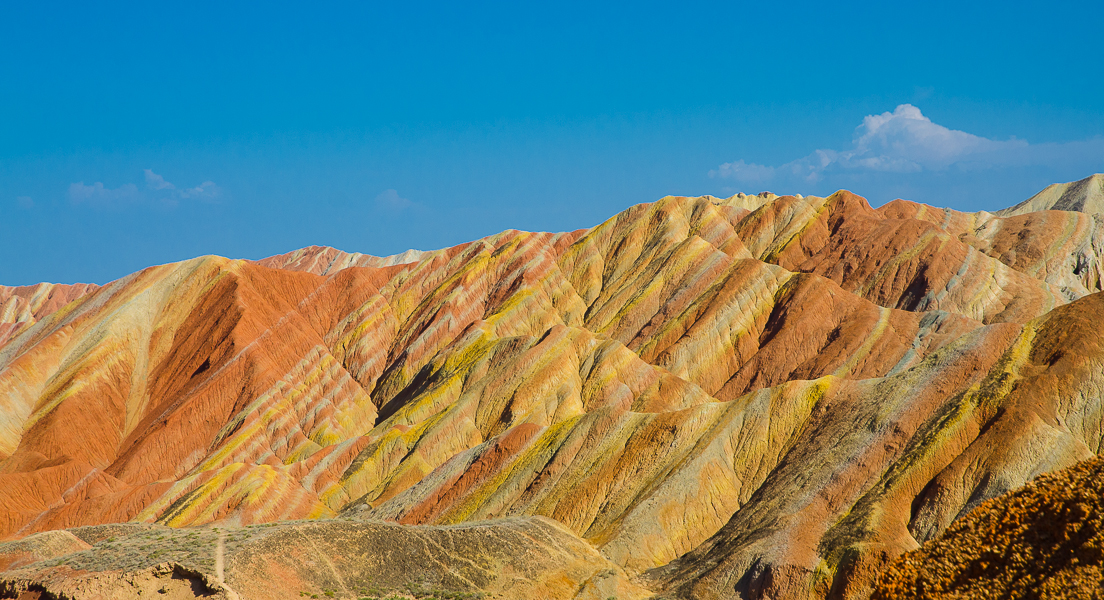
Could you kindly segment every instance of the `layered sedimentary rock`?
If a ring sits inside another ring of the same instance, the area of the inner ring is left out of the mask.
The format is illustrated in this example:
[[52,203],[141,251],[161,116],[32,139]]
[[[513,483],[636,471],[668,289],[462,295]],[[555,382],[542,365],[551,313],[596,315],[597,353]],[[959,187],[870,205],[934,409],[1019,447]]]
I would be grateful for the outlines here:
[[1104,174],[1095,174],[1084,179],[1074,182],[1054,184],[1049,186],[1034,196],[1012,207],[997,212],[1001,216],[1009,216],[1044,210],[1073,211],[1089,213],[1104,213]]
[[[675,597],[864,597],[887,562],[937,535],[981,502],[1098,453],[1100,447],[1104,298],[1099,292],[1101,234],[1095,215],[1049,210],[1007,217],[951,211],[898,200],[877,209],[848,191],[828,196],[671,197],[632,207],[593,229],[558,234],[509,231],[454,248],[380,258],[315,247],[255,262],[209,257],[144,270],[100,288],[80,288],[66,305],[35,312],[0,348],[0,535],[16,541],[39,532],[127,521],[176,527],[237,527],[299,519],[332,519],[448,527],[489,520],[537,517],[552,519],[649,592]],[[581,587],[580,571],[560,574]]]
[[17,287],[0,286],[0,347],[10,338],[32,325],[43,316],[51,314],[84,295],[95,290],[98,286],[90,284],[62,285],[43,283],[37,285]]
[[414,263],[431,258],[434,255],[448,250],[426,252],[412,249],[402,253],[385,257],[379,257],[358,253],[349,253],[329,247],[312,246],[281,255],[273,256],[257,262],[262,266],[300,271],[305,271],[320,275],[326,275],[350,267],[383,267]]
[[1100,324],[1104,318],[1104,296],[1095,293],[1021,326],[1004,324],[981,329],[903,374],[874,381],[852,383],[843,388],[819,420],[805,427],[793,450],[752,498],[713,538],[671,564],[650,573],[651,578],[679,595],[721,599],[734,588],[751,597],[865,597],[870,580],[891,558],[933,537],[984,500],[1025,484],[1040,473],[1061,468],[1098,453],[1102,441],[1100,392],[1104,377]]

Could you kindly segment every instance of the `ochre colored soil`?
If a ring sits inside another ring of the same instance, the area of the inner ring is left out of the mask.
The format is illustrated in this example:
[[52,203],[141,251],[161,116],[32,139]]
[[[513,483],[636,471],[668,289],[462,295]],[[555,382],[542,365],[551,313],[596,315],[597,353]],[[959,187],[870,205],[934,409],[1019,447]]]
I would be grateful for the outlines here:
[[1043,475],[1023,488],[986,502],[952,525],[942,536],[899,558],[880,578],[872,600],[887,600],[953,598],[1104,598],[1104,458],[1097,457],[1053,474]]

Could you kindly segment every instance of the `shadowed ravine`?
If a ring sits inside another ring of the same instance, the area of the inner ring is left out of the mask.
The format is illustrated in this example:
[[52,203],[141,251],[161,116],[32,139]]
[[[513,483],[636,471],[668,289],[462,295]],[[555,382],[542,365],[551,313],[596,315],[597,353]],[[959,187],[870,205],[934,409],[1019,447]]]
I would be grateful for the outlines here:
[[452,248],[381,258],[313,247],[255,262],[206,257],[146,269],[106,285],[0,287],[0,531],[0,597],[84,598],[141,596],[273,598],[332,597],[669,598],[869,598],[881,573],[903,553],[933,542],[976,506],[1096,455],[1104,441],[1104,334],[1102,176],[1057,186],[1001,213],[961,213],[898,200],[877,209],[848,191],[829,196],[670,197],[630,208],[592,229],[553,234],[510,231]]

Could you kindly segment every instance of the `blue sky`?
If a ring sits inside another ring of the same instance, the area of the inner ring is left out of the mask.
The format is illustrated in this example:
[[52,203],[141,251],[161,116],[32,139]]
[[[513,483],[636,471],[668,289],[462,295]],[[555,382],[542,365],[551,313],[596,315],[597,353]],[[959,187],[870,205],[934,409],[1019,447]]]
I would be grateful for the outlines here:
[[254,259],[314,244],[381,255],[453,245],[509,228],[556,231],[592,226],[630,205],[671,194],[727,196],[737,191],[818,194],[849,188],[878,205],[897,197],[965,210],[996,209],[1019,202],[1046,185],[1104,171],[1104,47],[1098,38],[1104,3],[931,3],[920,4],[747,3],[364,3],[0,3],[0,284],[113,280],[143,267],[208,254]]

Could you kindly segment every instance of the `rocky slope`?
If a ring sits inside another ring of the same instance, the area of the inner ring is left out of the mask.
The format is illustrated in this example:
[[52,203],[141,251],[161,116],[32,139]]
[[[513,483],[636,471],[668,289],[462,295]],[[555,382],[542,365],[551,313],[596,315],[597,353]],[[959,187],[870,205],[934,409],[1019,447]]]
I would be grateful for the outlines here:
[[[25,317],[0,348],[0,533],[17,544],[39,532],[128,521],[198,531],[307,519],[333,524],[387,523],[444,528],[491,520],[494,527],[552,527],[544,517],[560,524],[548,545],[568,554],[548,568],[570,584],[549,595],[572,598],[599,571],[626,593],[701,598],[864,598],[889,561],[939,534],[981,502],[1098,453],[1103,437],[1104,320],[1098,220],[1091,214],[1047,210],[1005,217],[943,210],[898,200],[875,210],[859,196],[841,191],[827,198],[794,196],[672,197],[630,208],[593,229],[557,234],[510,231],[449,249],[379,258],[314,247],[256,262],[207,257],[147,269],[100,288],[74,288],[63,307],[25,299]],[[8,550],[25,574],[8,580],[22,593],[59,572],[25,560],[55,551]],[[173,577],[177,566],[141,563],[141,578]],[[172,563],[206,581],[218,579],[203,565]],[[117,565],[87,572],[137,575]]]
[[[7,596],[37,592],[43,596],[79,600],[107,597],[207,597],[261,600],[302,597],[409,597],[472,600],[479,598],[527,599],[564,597],[594,600],[644,598],[651,594],[628,581],[623,571],[557,522],[539,517],[521,517],[449,527],[407,527],[389,523],[326,519],[234,528],[179,529],[131,524],[87,527],[40,533],[0,547],[17,560],[8,567],[0,591]],[[18,555],[16,548],[37,550],[35,556]]]
[[951,526],[942,536],[899,558],[880,578],[871,600],[938,598],[1032,597],[1037,598],[1098,598],[1104,595],[1104,460],[1098,457],[1051,475],[1043,475],[1024,488],[986,502]]
[[97,289],[97,285],[89,284],[63,285],[43,283],[38,285],[17,287],[0,286],[0,345],[32,325],[41,317],[54,313],[74,300]]
[[1045,210],[1074,211],[1095,214],[1104,213],[1104,174],[1096,174],[1078,181],[1051,185],[1034,196],[1017,205],[997,212],[1002,216],[1010,216]]

